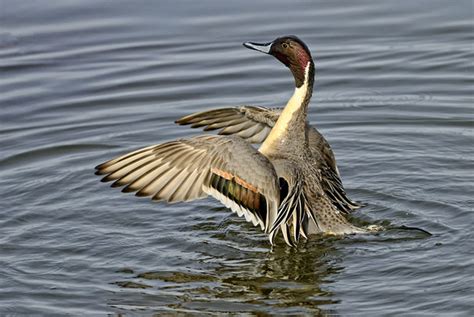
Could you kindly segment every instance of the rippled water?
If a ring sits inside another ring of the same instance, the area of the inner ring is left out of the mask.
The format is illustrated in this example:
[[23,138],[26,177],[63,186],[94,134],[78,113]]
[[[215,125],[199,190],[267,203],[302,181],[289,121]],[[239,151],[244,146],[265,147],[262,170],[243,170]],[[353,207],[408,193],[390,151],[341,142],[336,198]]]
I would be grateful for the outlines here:
[[[240,1],[154,1],[67,1],[49,2],[0,0],[0,189],[0,313],[81,314],[118,313],[210,312],[345,315],[473,315],[474,258],[472,233],[474,193],[473,10],[471,1]],[[284,34],[296,34],[307,42],[315,57],[318,78],[309,118],[333,145],[346,188],[352,198],[369,204],[353,216],[353,222],[416,226],[432,232],[432,237],[412,231],[392,230],[376,235],[315,239],[292,249],[281,243],[272,249],[264,234],[210,199],[175,205],[158,204],[110,189],[92,174],[96,164],[133,149],[201,132],[172,124],[177,117],[200,110],[244,104],[283,106],[292,92],[292,77],[277,61],[241,47],[243,40],[267,41]]]

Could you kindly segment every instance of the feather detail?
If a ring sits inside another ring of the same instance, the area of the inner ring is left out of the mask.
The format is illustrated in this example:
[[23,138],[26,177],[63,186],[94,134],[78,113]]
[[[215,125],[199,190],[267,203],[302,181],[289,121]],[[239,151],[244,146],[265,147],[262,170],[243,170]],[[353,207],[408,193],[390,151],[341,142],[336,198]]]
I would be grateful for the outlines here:
[[280,200],[276,173],[271,162],[248,143],[239,137],[231,136],[201,136],[195,138],[173,141],[135,151],[104,163],[97,166],[97,175],[105,175],[102,181],[114,181],[113,187],[125,186],[122,191],[127,192],[136,192],[136,196],[151,196],[154,201],[165,201],[170,203],[198,199],[210,195],[216,198],[233,211],[255,225],[259,225],[264,230],[268,232],[270,225],[269,221],[275,219],[272,215],[277,213],[277,207]]
[[[210,110],[189,115],[177,120],[176,123],[182,125],[191,124],[192,128],[202,127],[206,130],[221,130],[217,133],[224,135],[236,135],[241,137],[251,143],[263,143],[271,131],[282,112],[282,109],[273,109],[257,106],[244,106],[234,107]],[[347,214],[363,206],[362,204],[353,201],[348,198],[341,181],[334,154],[329,144],[323,136],[313,127],[307,124],[306,129],[308,133],[308,140],[311,152],[318,160],[322,174],[321,182],[323,189],[327,193],[335,207],[340,211]]]

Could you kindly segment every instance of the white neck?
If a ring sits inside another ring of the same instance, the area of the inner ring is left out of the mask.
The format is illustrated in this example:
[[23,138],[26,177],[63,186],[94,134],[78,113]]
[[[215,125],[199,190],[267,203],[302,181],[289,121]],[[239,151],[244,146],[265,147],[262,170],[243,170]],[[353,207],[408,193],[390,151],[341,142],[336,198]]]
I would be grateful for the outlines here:
[[259,149],[260,153],[269,153],[276,143],[283,139],[283,137],[291,127],[289,125],[296,111],[300,110],[304,105],[305,98],[308,92],[309,84],[309,73],[310,65],[309,61],[305,68],[305,72],[304,83],[300,87],[296,87],[294,93],[283,110],[277,121],[267,137]]

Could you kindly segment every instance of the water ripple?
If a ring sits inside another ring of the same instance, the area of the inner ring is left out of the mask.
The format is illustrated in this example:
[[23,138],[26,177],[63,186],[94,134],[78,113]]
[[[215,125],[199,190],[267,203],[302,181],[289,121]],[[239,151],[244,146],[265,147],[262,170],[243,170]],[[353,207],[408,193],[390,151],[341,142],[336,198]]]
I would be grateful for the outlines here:
[[[2,190],[0,221],[0,314],[90,315],[119,314],[207,314],[376,315],[471,315],[471,258],[468,253],[472,240],[473,147],[472,3],[463,0],[453,6],[438,0],[417,2],[373,1],[314,2],[248,1],[224,3],[212,0],[181,3],[163,1],[144,4],[121,1],[68,1],[54,4],[3,0],[0,16],[0,108],[0,183]],[[283,34],[295,34],[307,41],[316,60],[316,88],[308,117],[330,141],[349,196],[368,204],[350,218],[357,225],[379,224],[389,229],[380,233],[339,238],[319,236],[292,249],[280,241],[271,248],[265,234],[210,199],[181,204],[167,205],[112,191],[94,175],[94,165],[137,148],[202,132],[174,125],[174,119],[194,111],[245,104],[256,104],[273,107],[284,105],[292,92],[293,78],[276,61],[245,49],[240,43],[249,40],[266,41]],[[433,235],[397,228],[403,225],[425,229]]]

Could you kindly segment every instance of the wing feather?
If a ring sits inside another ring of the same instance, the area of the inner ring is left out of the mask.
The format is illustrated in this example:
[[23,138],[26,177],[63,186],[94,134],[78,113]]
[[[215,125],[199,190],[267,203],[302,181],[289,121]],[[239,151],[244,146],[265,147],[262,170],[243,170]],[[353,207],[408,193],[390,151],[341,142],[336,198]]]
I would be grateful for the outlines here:
[[[106,162],[96,167],[98,175],[105,175],[102,181],[115,181],[112,186],[125,186],[122,191],[129,192],[136,192],[136,196],[152,196],[152,200],[174,202],[198,199],[210,194],[239,215],[255,225],[260,225],[264,230],[268,231],[271,225],[270,221],[275,217],[268,216],[277,212],[279,201],[279,192],[276,173],[272,163],[248,143],[239,137],[231,136],[202,136],[194,138],[179,140],[145,148]],[[247,129],[248,123],[244,121],[237,129]]]
[[241,137],[252,143],[260,143],[264,141],[277,120],[282,109],[272,109],[255,106],[240,106],[235,107],[211,110],[192,114],[176,120],[176,124],[185,125],[191,124],[191,128],[204,127],[205,131],[220,129],[219,134],[224,135],[236,135]]
[[[236,107],[217,109],[201,112],[189,115],[177,120],[176,123],[181,125],[192,124],[192,128],[199,127],[205,127],[205,130],[212,130],[221,129],[217,134],[228,135],[236,135],[241,137],[251,143],[261,143],[265,140],[281,113],[281,109],[272,109],[256,106],[239,106]],[[329,144],[323,136],[313,127],[307,125],[310,149],[314,155],[320,159],[321,164],[319,168],[324,169],[330,169],[322,183],[323,188],[330,198],[332,202],[341,212],[348,213],[354,211],[364,205],[353,201],[348,198],[341,181],[334,154]]]

